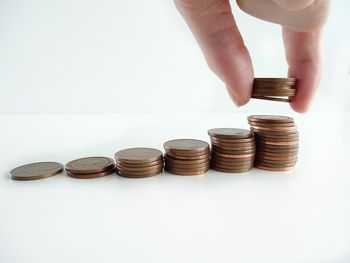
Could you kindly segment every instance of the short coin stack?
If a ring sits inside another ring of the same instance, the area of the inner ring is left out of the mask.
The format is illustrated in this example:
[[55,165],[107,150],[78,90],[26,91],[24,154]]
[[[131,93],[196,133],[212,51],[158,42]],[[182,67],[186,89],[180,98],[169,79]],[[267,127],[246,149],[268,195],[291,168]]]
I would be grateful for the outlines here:
[[292,100],[295,95],[295,87],[296,79],[292,78],[255,78],[251,97],[253,98],[260,99],[278,101],[284,102],[288,102],[292,101]]
[[65,166],[66,171],[68,176],[80,179],[89,179],[101,177],[109,175],[115,172],[115,164],[113,159],[106,157],[85,157],[68,162]]
[[130,148],[124,150],[118,151],[115,155],[117,170],[117,172],[120,176],[130,178],[139,178],[150,177],[158,174],[162,172],[164,164],[163,153],[159,150],[151,148]]
[[233,173],[247,172],[252,168],[254,163],[255,147],[255,142],[254,138],[253,133],[248,130],[232,128],[216,128],[208,131],[209,137],[210,135],[212,145],[211,158],[211,169],[222,172]]
[[205,173],[209,168],[210,164],[209,160],[210,156],[210,149],[208,143],[200,140],[190,139],[178,139],[165,142],[164,147],[166,153],[165,156],[165,170],[170,173],[178,175],[199,175]]
[[293,118],[284,116],[266,115],[253,115],[248,117],[248,123],[250,124],[251,128],[255,135],[257,147],[257,151],[255,157],[255,167],[271,171],[288,171],[293,169],[297,161],[299,144],[299,138],[296,126],[294,122]]

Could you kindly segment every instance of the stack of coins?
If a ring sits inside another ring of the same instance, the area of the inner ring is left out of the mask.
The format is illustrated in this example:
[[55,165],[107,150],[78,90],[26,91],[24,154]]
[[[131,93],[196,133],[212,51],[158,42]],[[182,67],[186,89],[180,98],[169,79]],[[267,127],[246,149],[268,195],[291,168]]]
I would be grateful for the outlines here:
[[178,139],[165,142],[164,147],[166,153],[165,156],[165,170],[170,173],[178,175],[199,175],[205,173],[209,169],[210,165],[210,149],[208,143],[200,140],[190,139]]
[[294,122],[293,118],[284,116],[264,115],[253,115],[248,117],[248,122],[251,126],[251,130],[254,131],[257,146],[257,150],[255,158],[255,167],[271,171],[288,171],[293,169],[297,161],[298,156],[299,138],[296,126]]
[[212,148],[211,155],[211,169],[223,172],[232,173],[246,172],[250,170],[253,166],[254,162],[255,148],[255,142],[254,138],[253,133],[248,130],[243,129],[229,128],[217,128],[207,131],[211,139]]
[[292,100],[295,95],[295,88],[296,78],[255,78],[251,97],[257,99],[270,100],[284,102],[288,102],[292,101]]
[[82,179],[89,179],[101,177],[109,175],[115,172],[115,164],[113,159],[106,157],[85,157],[68,162],[65,167],[68,176],[75,178]]
[[54,176],[61,173],[63,170],[63,166],[61,163],[53,162],[36,162],[38,163],[33,163],[20,166],[16,168],[15,168],[9,172],[9,175],[11,179],[16,180],[25,181],[42,179]]
[[141,178],[150,177],[158,174],[163,171],[164,162],[163,157],[163,153],[157,149],[149,148],[131,148],[119,151],[115,155],[116,160],[117,172],[120,176],[130,178]]

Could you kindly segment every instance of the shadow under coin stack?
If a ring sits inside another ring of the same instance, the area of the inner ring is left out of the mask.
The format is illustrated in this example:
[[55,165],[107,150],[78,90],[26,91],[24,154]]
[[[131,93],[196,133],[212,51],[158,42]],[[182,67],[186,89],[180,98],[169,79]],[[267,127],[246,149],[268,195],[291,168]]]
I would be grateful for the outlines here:
[[178,139],[165,142],[164,147],[166,153],[165,156],[165,170],[171,174],[182,175],[199,175],[204,173],[208,171],[210,164],[209,160],[210,154],[210,149],[208,143],[200,140],[190,139]]
[[255,142],[254,138],[253,133],[248,130],[243,129],[229,128],[216,128],[208,131],[209,137],[210,135],[212,145],[211,158],[211,169],[222,172],[233,173],[247,172],[252,168],[254,163],[255,147]]
[[255,158],[255,167],[258,168],[271,171],[288,171],[293,169],[297,161],[299,144],[299,138],[296,125],[295,124],[293,118],[284,116],[264,115],[253,115],[248,117],[248,122],[251,126],[251,130],[254,131],[257,146],[257,150]]
[[151,148],[130,148],[124,150],[118,151],[115,155],[117,170],[117,172],[120,176],[130,178],[141,178],[150,177],[158,174],[162,172],[164,164],[163,153],[159,150]]
[[287,102],[293,101],[292,100],[295,95],[295,87],[296,79],[292,78],[255,78],[254,81],[252,93],[251,97],[257,99],[270,100],[274,101]]
[[106,157],[85,157],[87,158],[82,158],[71,161],[66,164],[65,168],[68,176],[80,179],[89,179],[101,177],[109,175],[115,172],[115,164],[113,159]]

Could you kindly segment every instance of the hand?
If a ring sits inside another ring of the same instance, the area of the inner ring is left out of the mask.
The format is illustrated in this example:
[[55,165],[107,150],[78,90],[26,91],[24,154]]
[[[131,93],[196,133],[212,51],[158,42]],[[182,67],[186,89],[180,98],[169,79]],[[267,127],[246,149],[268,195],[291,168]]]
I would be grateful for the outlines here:
[[[325,23],[330,9],[330,0],[237,0],[238,6],[247,13],[261,19],[282,25],[283,38],[287,63],[289,64],[288,76],[298,78],[297,91],[291,106],[296,112],[305,112],[309,107],[311,100],[320,81],[322,65],[320,44],[322,27]],[[237,106],[245,105],[250,99],[254,76],[251,58],[236,24],[230,6],[229,0],[174,0],[176,6],[185,19],[199,44],[209,66],[225,83],[232,99]]]

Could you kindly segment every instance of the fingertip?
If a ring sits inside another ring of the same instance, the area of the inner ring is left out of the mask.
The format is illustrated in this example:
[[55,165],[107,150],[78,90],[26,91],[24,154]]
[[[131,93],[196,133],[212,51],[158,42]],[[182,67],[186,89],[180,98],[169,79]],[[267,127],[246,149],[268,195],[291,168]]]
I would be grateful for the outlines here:
[[251,94],[249,87],[248,87],[245,89],[243,89],[244,92],[238,90],[233,86],[227,85],[226,83],[226,87],[229,94],[232,100],[237,107],[240,107],[248,103],[250,99],[250,92]]

